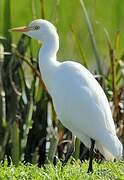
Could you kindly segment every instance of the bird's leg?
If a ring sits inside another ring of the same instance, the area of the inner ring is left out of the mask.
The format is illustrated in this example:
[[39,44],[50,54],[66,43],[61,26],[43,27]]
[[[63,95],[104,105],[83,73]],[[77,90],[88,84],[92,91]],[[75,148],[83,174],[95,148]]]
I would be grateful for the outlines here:
[[72,154],[74,153],[75,149],[75,141],[76,137],[74,136],[72,136],[72,142],[70,147],[65,158],[62,163],[62,166],[64,166],[67,162]]
[[95,140],[91,139],[91,146],[89,156],[90,160],[89,161],[89,165],[87,173],[88,171],[88,173],[93,172],[93,167],[92,163],[93,159],[93,153],[95,145]]

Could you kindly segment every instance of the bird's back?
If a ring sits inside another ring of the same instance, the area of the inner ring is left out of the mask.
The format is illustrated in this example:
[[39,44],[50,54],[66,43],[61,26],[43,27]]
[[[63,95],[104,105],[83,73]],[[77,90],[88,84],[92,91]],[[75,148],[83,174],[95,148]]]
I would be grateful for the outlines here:
[[[112,153],[111,147],[116,149],[116,143],[112,147],[111,144],[112,140],[111,136],[115,139],[116,135],[115,128],[107,98],[103,91],[101,87],[90,72],[84,67],[78,63],[72,62],[71,61],[62,63],[56,72],[53,83],[53,91],[52,96],[55,109],[59,118],[65,126],[69,129],[78,137],[86,144],[84,145],[90,146],[90,138],[94,138],[99,146],[99,142],[102,144]],[[121,149],[117,151],[122,151]],[[101,144],[100,147],[101,149]]]
[[[62,105],[58,107],[65,107],[65,113],[74,114],[80,110],[82,115],[83,111],[84,111],[83,117],[84,116],[89,116],[92,112],[92,117],[96,116],[94,107],[98,107],[99,110],[101,114],[101,117],[103,113],[106,118],[105,117],[104,121],[106,128],[110,130],[114,133],[115,133],[115,128],[110,109],[107,98],[103,91],[101,87],[90,72],[84,67],[78,63],[72,62],[68,61],[70,62],[65,62],[60,65],[60,67],[56,73],[54,80],[53,87],[54,91],[53,96],[53,101],[57,101],[56,102],[61,104]],[[64,109],[60,109],[60,113],[64,113],[63,111]],[[102,119],[101,123],[104,120]],[[93,121],[97,121],[97,119]],[[89,107],[91,106],[92,108]],[[68,109],[69,111],[66,110]]]

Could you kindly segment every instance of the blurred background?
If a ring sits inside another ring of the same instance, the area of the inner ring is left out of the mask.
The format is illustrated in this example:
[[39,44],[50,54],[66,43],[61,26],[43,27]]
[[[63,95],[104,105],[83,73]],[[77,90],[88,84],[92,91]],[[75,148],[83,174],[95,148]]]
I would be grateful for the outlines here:
[[[12,162],[17,165],[20,161],[34,163],[38,163],[39,166],[49,161],[55,164],[58,159],[64,160],[69,153],[73,138],[71,133],[60,123],[55,113],[51,98],[44,88],[42,80],[40,76],[38,65],[38,51],[42,44],[29,38],[21,33],[11,33],[7,30],[12,27],[27,25],[31,20],[40,18],[50,20],[57,28],[60,39],[60,48],[58,54],[58,59],[61,61],[72,59],[79,62],[89,69],[92,72],[103,88],[109,100],[118,135],[124,145],[124,32],[124,0],[106,0],[102,1],[92,0],[73,0],[69,1],[63,0],[22,0],[17,2],[16,0],[1,0],[0,3],[0,159],[2,162],[5,158],[8,160],[8,164]],[[77,138],[73,158],[83,160],[88,158],[88,150]],[[99,159],[98,154],[95,158]]]

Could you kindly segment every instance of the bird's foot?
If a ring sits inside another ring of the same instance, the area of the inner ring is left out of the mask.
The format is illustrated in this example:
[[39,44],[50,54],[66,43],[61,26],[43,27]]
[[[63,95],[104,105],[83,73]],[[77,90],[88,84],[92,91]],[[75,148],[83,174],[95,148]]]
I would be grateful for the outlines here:
[[87,173],[93,173],[93,168],[91,167],[89,167]]

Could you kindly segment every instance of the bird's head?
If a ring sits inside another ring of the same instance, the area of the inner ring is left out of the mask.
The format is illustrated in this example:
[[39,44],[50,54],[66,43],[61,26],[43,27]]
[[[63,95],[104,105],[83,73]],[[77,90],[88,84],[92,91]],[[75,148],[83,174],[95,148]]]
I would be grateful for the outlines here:
[[50,39],[53,39],[51,38],[57,35],[57,34],[55,26],[53,24],[46,20],[40,19],[38,19],[33,21],[27,26],[19,27],[10,29],[9,31],[16,32],[22,32],[32,38],[39,40],[43,42],[45,42]]

